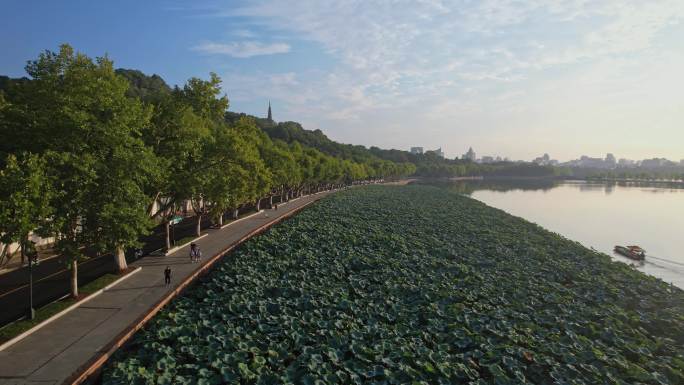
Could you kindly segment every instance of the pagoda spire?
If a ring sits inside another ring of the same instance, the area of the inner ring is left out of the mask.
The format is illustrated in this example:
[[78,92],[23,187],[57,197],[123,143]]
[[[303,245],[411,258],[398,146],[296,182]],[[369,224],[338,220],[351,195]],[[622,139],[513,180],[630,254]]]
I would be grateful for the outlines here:
[[269,101],[268,106],[268,110],[267,119],[270,121],[274,120],[272,118],[272,114],[270,100]]

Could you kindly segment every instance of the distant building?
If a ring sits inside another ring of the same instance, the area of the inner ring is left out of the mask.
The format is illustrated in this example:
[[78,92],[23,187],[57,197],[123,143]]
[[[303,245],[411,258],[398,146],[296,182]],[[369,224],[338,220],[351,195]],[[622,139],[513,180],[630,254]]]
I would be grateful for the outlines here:
[[624,158],[620,158],[618,161],[618,167],[625,167],[623,168],[630,167],[634,167],[636,164],[637,163],[633,160],[628,159]]
[[611,153],[608,153],[605,158],[606,166],[610,168],[615,168],[616,164],[617,164],[615,156]]
[[681,159],[679,163],[680,163],[680,166],[684,166],[684,159]]
[[477,158],[476,159],[476,154],[472,148],[471,146],[468,151],[464,154],[462,158],[465,160],[469,160],[473,162],[475,162]]
[[480,161],[482,163],[494,163],[494,157],[490,156],[483,156]]
[[441,148],[441,147],[436,150],[435,149],[435,153],[438,157],[443,158],[445,157],[445,155]]
[[674,165],[674,162],[672,162],[664,158],[653,158],[651,159],[645,159],[641,161],[641,167],[651,168],[655,168],[667,166]]
[[541,166],[550,165],[557,165],[559,162],[556,160],[551,159],[548,153],[545,153],[543,156],[535,158],[532,162],[538,165],[543,165]]
[[418,155],[419,154],[423,154],[424,152],[424,148],[422,147],[411,147],[410,149],[410,153]]
[[270,101],[269,99],[268,107],[267,118],[269,121],[273,121],[272,116],[272,114]]
[[605,168],[605,164],[604,159],[600,158],[594,158],[584,155],[580,157],[579,164],[580,167],[595,168]]

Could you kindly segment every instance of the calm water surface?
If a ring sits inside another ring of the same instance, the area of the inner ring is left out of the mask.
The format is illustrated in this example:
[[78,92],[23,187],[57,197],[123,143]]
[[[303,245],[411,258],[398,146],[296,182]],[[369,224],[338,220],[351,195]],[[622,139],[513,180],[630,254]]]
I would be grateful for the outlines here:
[[450,184],[448,188],[464,193],[489,205],[536,223],[549,230],[610,255],[616,260],[631,264],[636,262],[612,252],[615,245],[638,245],[646,250],[646,261],[636,267],[640,270],[684,289],[684,187],[680,184],[608,183],[541,181],[483,181],[461,181]]

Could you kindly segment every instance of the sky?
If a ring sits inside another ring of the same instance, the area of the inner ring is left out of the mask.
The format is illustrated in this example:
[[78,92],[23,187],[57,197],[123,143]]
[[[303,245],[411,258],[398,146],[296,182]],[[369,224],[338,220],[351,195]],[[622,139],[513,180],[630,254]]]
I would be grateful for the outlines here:
[[684,0],[619,1],[615,0],[448,0],[350,0],[150,1],[0,0],[4,15],[0,28],[0,74],[23,77],[26,60],[35,59],[42,50],[56,50],[63,42],[92,57],[107,55],[119,66],[162,76],[169,83],[182,85],[189,77],[206,77],[213,71],[223,79],[231,110],[264,117],[270,99],[275,121],[300,121],[306,129],[320,129],[335,141],[407,150],[412,146],[443,149],[448,157],[462,156],[471,145],[477,154],[529,160],[544,153],[561,160],[612,153],[617,157],[636,159],[663,157],[679,161],[684,155]]

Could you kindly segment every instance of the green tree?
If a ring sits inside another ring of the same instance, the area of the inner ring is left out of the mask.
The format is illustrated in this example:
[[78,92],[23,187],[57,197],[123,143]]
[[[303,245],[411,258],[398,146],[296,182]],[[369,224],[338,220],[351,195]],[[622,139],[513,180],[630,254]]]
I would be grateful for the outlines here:
[[148,179],[154,179],[158,166],[153,155],[145,146],[141,138],[141,130],[149,124],[151,109],[144,107],[139,100],[126,97],[128,82],[114,72],[112,62],[105,56],[94,61],[83,54],[77,53],[68,45],[63,45],[57,53],[49,51],[42,53],[37,60],[29,62],[26,69],[32,80],[20,86],[12,101],[13,124],[10,128],[30,136],[31,140],[20,144],[28,151],[47,154],[49,170],[55,184],[54,193],[55,224],[58,235],[57,249],[69,259],[72,272],[72,295],[78,295],[77,276],[78,260],[84,257],[83,248],[91,245],[100,252],[113,251],[119,269],[126,269],[124,249],[137,243],[138,237],[150,227],[150,221],[145,214],[148,201],[144,192],[144,185]]
[[27,251],[35,247],[29,239],[31,233],[45,236],[49,233],[50,219],[52,211],[50,204],[51,192],[49,181],[45,172],[45,163],[43,159],[35,155],[23,154],[18,158],[11,154],[5,161],[5,166],[0,172],[0,240],[3,245],[0,255],[0,267],[9,257],[11,243],[19,243],[21,261],[23,265]]
[[225,112],[229,105],[227,97],[218,97],[221,92],[221,79],[215,74],[211,72],[209,81],[196,78],[189,79],[182,89],[177,89],[173,91],[181,102],[191,107],[193,111],[201,120],[203,125],[208,128],[209,135],[203,137],[202,141],[198,143],[197,156],[186,163],[187,167],[183,171],[185,185],[181,186],[185,199],[189,199],[197,218],[196,225],[196,234],[200,236],[202,215],[208,213],[210,204],[206,197],[207,189],[207,183],[213,179],[213,174],[235,161],[233,154],[228,151],[224,152],[220,151],[223,140],[231,140],[227,137],[224,117]]
[[269,205],[273,204],[272,199],[275,194],[281,193],[285,189],[296,187],[301,189],[303,182],[302,171],[296,160],[295,155],[290,149],[284,141],[277,140],[266,145],[262,148],[261,155],[272,175],[272,182],[268,195],[269,201]]
[[160,165],[158,177],[147,186],[147,190],[150,217],[154,219],[159,218],[165,229],[165,244],[167,250],[171,248],[170,229],[170,219],[174,216],[178,204],[192,198],[192,189],[189,184],[194,174],[201,171],[205,147],[211,136],[210,128],[206,120],[196,114],[191,106],[186,103],[179,90],[169,94],[165,93],[154,96],[153,113],[150,125],[143,130],[143,138],[146,145],[153,151]]
[[235,219],[239,205],[256,199],[266,192],[270,185],[270,173],[260,157],[257,145],[258,138],[251,136],[249,131],[244,132],[244,125],[249,125],[250,121],[244,121],[233,127],[229,127],[224,124],[218,124],[214,130],[213,142],[209,149],[210,153],[207,159],[216,165],[203,181],[205,202],[209,207],[209,212],[221,225],[223,215],[228,209],[233,209]]

